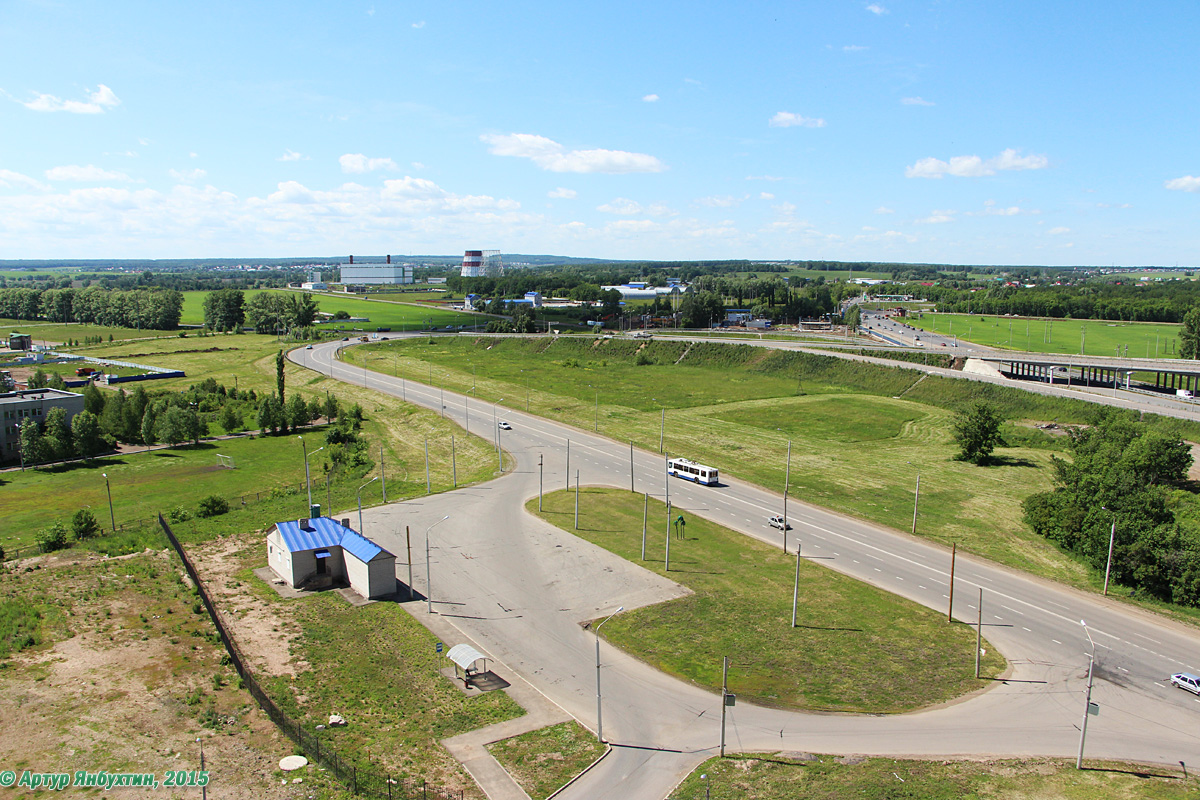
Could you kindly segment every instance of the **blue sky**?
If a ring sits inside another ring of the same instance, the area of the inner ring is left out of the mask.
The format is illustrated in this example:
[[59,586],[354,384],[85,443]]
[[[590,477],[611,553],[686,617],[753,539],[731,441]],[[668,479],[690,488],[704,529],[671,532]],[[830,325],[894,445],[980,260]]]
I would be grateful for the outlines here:
[[608,3],[169,3],[0,0],[0,258],[150,258],[459,253],[466,249],[633,259],[821,259],[993,264],[1195,264],[1200,261],[1200,117],[1194,37],[1200,18],[1196,2],[1116,3],[962,2]]

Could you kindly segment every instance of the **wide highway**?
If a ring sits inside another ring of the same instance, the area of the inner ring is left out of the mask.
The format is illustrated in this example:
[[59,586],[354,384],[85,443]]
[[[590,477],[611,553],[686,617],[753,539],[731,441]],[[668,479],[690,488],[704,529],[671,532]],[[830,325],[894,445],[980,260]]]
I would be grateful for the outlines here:
[[[680,595],[680,587],[534,518],[522,509],[526,499],[575,483],[630,488],[663,499],[668,489],[673,507],[781,547],[781,532],[766,525],[769,515],[783,513],[783,496],[723,475],[720,487],[704,487],[665,477],[664,457],[588,432],[501,406],[498,413],[513,429],[499,432],[502,447],[516,462],[510,473],[486,484],[364,511],[364,532],[406,561],[405,527],[412,533],[415,588],[432,612],[448,617],[463,633],[594,731],[597,726],[595,640],[581,622]],[[1200,700],[1169,685],[1172,672],[1200,672],[1200,643],[1194,630],[1115,601],[1044,581],[959,553],[954,578],[954,615],[959,624],[976,624],[982,590],[983,637],[1007,657],[1012,669],[989,689],[964,700],[917,713],[887,716],[808,714],[739,705],[729,711],[728,745],[732,750],[909,755],[1076,755],[1079,744],[1091,635],[1095,654],[1093,701],[1100,709],[1088,722],[1086,756],[1151,762],[1200,764]],[[560,797],[593,798],[665,797],[682,776],[716,751],[720,736],[720,696],[652,670],[635,657],[602,644],[602,731],[615,750]],[[803,557],[945,613],[949,603],[951,558],[947,547],[789,499],[789,552],[800,543]],[[341,363],[336,342],[290,352],[289,358],[316,371],[433,409],[491,440],[493,433],[493,404]],[[423,558],[427,528],[438,523],[430,534],[429,583]],[[754,653],[731,653],[734,669]],[[660,520],[656,535],[666,537],[666,520]]]

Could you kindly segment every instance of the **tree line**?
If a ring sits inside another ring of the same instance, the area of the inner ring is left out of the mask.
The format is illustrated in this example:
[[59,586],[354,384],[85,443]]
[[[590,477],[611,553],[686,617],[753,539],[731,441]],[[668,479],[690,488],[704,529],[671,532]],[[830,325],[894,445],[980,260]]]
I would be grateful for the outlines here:
[[92,324],[104,326],[159,330],[172,330],[178,327],[182,311],[183,295],[178,291],[167,289],[106,290],[98,287],[90,287],[85,289],[57,288],[12,288],[0,289],[0,318],[27,320],[44,319],[51,322]]

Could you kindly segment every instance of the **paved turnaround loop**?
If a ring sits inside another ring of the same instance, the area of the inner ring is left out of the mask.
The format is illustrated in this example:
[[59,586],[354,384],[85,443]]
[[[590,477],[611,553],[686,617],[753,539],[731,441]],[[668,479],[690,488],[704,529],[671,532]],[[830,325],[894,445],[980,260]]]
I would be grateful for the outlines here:
[[[1176,671],[1200,672],[1200,642],[1194,630],[1137,609],[1012,571],[959,553],[954,584],[956,618],[974,625],[980,588],[984,589],[983,633],[1009,660],[1013,670],[990,690],[931,710],[891,716],[810,714],[739,705],[729,711],[727,747],[734,751],[801,751],[890,755],[1074,756],[1078,749],[1090,646],[1079,620],[1086,620],[1096,646],[1094,701],[1101,709],[1088,723],[1086,757],[1200,765],[1200,700],[1172,687],[1166,679]],[[365,533],[404,558],[404,526],[411,526],[414,554],[424,550],[427,527],[450,514],[430,535],[432,591],[417,568],[416,590],[433,598],[433,609],[592,730],[596,728],[595,638],[579,624],[614,611],[659,602],[686,589],[526,514],[522,503],[538,494],[538,457],[543,457],[546,492],[566,487],[566,440],[570,439],[570,470],[586,485],[629,486],[630,445],[508,408],[502,414],[514,429],[500,432],[502,447],[517,461],[514,471],[489,483],[364,511]],[[718,750],[721,697],[647,667],[636,658],[601,643],[604,730],[615,751],[559,798],[662,798],[689,771]],[[950,556],[945,547],[801,503],[791,498],[789,544],[801,539],[805,557],[940,611],[948,606]],[[781,496],[725,476],[720,487],[703,487],[676,480],[670,486],[672,506],[777,545],[781,534],[766,523],[782,506]],[[290,352],[292,361],[328,375],[436,410],[444,396],[445,414],[461,424],[469,407],[471,430],[493,432],[493,404],[344,364],[336,359],[337,342]],[[664,461],[658,453],[635,452],[635,490],[664,496]]]

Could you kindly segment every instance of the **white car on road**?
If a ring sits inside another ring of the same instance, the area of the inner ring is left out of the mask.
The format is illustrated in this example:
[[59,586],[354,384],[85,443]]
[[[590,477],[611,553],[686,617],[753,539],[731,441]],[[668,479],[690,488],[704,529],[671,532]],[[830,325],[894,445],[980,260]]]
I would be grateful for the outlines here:
[[1172,684],[1195,694],[1200,695],[1200,677],[1190,673],[1175,673],[1170,679]]
[[512,430],[512,426],[508,422],[504,421],[500,421],[497,423],[498,429],[508,431]]
[[777,515],[769,517],[769,523],[771,527],[783,530],[789,530],[793,528],[785,519],[782,515]]

